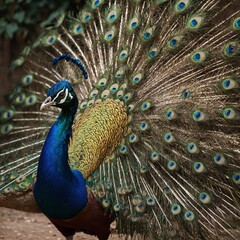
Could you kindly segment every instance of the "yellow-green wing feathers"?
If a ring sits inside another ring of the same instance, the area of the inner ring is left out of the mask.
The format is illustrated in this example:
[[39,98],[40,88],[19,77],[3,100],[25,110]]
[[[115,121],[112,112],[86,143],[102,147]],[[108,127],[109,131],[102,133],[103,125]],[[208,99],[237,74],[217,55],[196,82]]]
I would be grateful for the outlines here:
[[80,171],[83,175],[86,178],[90,176],[97,170],[99,166],[104,160],[111,155],[114,150],[126,133],[127,119],[127,115],[122,106],[117,102],[113,100],[109,100],[97,104],[93,107],[85,110],[83,114],[78,116],[73,128],[73,136],[70,143],[69,151],[69,155],[70,165],[72,169],[76,169]]

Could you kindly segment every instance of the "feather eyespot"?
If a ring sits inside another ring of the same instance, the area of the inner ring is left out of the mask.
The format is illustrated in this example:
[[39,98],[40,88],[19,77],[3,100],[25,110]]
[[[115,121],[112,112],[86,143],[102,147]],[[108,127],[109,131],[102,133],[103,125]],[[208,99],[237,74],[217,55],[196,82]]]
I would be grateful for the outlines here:
[[168,162],[167,166],[168,170],[173,171],[177,169],[177,167],[178,167],[176,162],[174,161],[168,161]]
[[190,5],[191,1],[189,0],[181,0],[177,1],[177,2],[174,7],[175,13],[181,13],[185,11]]
[[93,2],[93,8],[96,8],[100,6],[102,2],[103,1],[97,0]]
[[239,17],[235,19],[233,23],[233,29],[236,30],[240,30],[240,17]]
[[128,30],[132,32],[138,27],[140,23],[140,19],[138,17],[134,17],[134,18],[130,20],[128,26]]
[[226,163],[226,159],[223,154],[216,153],[213,159],[214,159],[214,162],[219,165],[225,165]]
[[232,177],[233,180],[235,184],[240,185],[240,173],[238,172],[239,173],[234,173]]
[[171,211],[173,215],[177,215],[181,213],[181,206],[178,204],[173,204],[171,207]]
[[199,201],[204,204],[207,204],[211,202],[211,198],[209,194],[205,192],[201,192],[199,195]]
[[195,218],[195,214],[191,211],[187,211],[184,215],[185,220],[188,221],[193,221]]

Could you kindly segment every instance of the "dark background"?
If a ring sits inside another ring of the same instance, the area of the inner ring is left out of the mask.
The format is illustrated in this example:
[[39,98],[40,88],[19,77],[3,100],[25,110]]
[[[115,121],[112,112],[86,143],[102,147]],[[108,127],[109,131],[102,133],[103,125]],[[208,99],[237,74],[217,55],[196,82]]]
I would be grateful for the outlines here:
[[15,82],[16,84],[21,78],[21,74],[22,70],[20,69],[15,69],[14,71],[10,71],[9,68],[10,62],[17,57],[20,50],[24,44],[24,42],[20,39],[16,39],[12,40],[0,38],[0,105],[4,104],[4,94],[10,90],[13,86]]
[[23,73],[23,69],[16,69],[13,71],[9,71],[9,67],[12,61],[18,57],[25,46],[31,45],[45,29],[52,26],[56,23],[56,19],[61,15],[61,13],[70,11],[73,15],[77,15],[82,8],[86,5],[86,0],[40,0],[0,0],[0,106],[4,104],[4,96],[14,85],[20,81]]

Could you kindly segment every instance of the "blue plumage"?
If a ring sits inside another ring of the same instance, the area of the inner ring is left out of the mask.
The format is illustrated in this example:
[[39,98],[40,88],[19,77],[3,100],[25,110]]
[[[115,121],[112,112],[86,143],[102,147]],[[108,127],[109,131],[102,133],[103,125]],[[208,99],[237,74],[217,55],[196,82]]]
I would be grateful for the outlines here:
[[[62,91],[66,94],[72,93],[72,99],[71,99],[63,104],[57,104],[58,107],[62,107],[62,111],[55,123],[51,128],[49,132],[42,150],[39,162],[37,177],[37,180],[34,187],[34,196],[41,210],[48,216],[54,218],[63,219],[72,217],[77,214],[80,210],[86,206],[87,202],[87,192],[84,179],[82,175],[79,171],[72,171],[69,166],[68,161],[68,151],[69,139],[73,133],[71,128],[78,104],[77,98],[70,84],[65,80],[63,80],[54,85],[48,92],[48,97],[54,98],[56,94]],[[62,98],[66,99],[69,97],[63,94]],[[55,101],[59,101],[58,96]]]
[[[60,56],[53,59],[52,58],[52,62],[55,66],[59,61],[63,60],[67,60],[66,61],[74,63],[76,66],[80,68],[84,77],[84,79],[88,79],[88,74],[85,67],[84,66],[79,59],[76,59],[71,57],[67,54],[61,54]],[[77,31],[79,31],[82,29],[80,28],[78,29],[81,29]]]

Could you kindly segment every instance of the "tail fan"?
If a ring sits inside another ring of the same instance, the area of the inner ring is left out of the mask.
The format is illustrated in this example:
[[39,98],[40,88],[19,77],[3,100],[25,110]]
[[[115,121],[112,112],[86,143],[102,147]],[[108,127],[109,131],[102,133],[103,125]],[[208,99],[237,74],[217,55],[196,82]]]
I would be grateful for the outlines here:
[[[200,239],[219,238],[225,233],[237,239],[237,233],[232,231],[234,221],[240,221],[240,194],[239,190],[240,178],[239,152],[240,140],[239,121],[240,117],[239,104],[240,7],[238,1],[205,0],[207,1],[185,0],[170,1],[166,0],[135,0],[129,1],[117,0],[113,1],[93,0],[75,17],[70,15],[62,28],[48,32],[34,45],[24,61],[28,72],[22,79],[20,84],[9,95],[9,107],[1,108],[1,132],[3,140],[0,144],[0,190],[1,194],[22,194],[31,188],[34,181],[40,151],[48,130],[59,113],[53,108],[47,112],[39,112],[39,103],[46,98],[44,94],[52,84],[61,79],[68,79],[76,89],[80,102],[78,115],[100,102],[113,99],[124,106],[128,115],[129,129],[121,143],[86,182],[104,207],[111,210],[118,218],[117,223],[117,232],[132,236],[148,237],[152,239]],[[88,81],[84,80],[84,73],[72,62],[59,62],[57,66],[51,65],[50,60],[67,53],[73,59],[80,59],[88,74]]]

